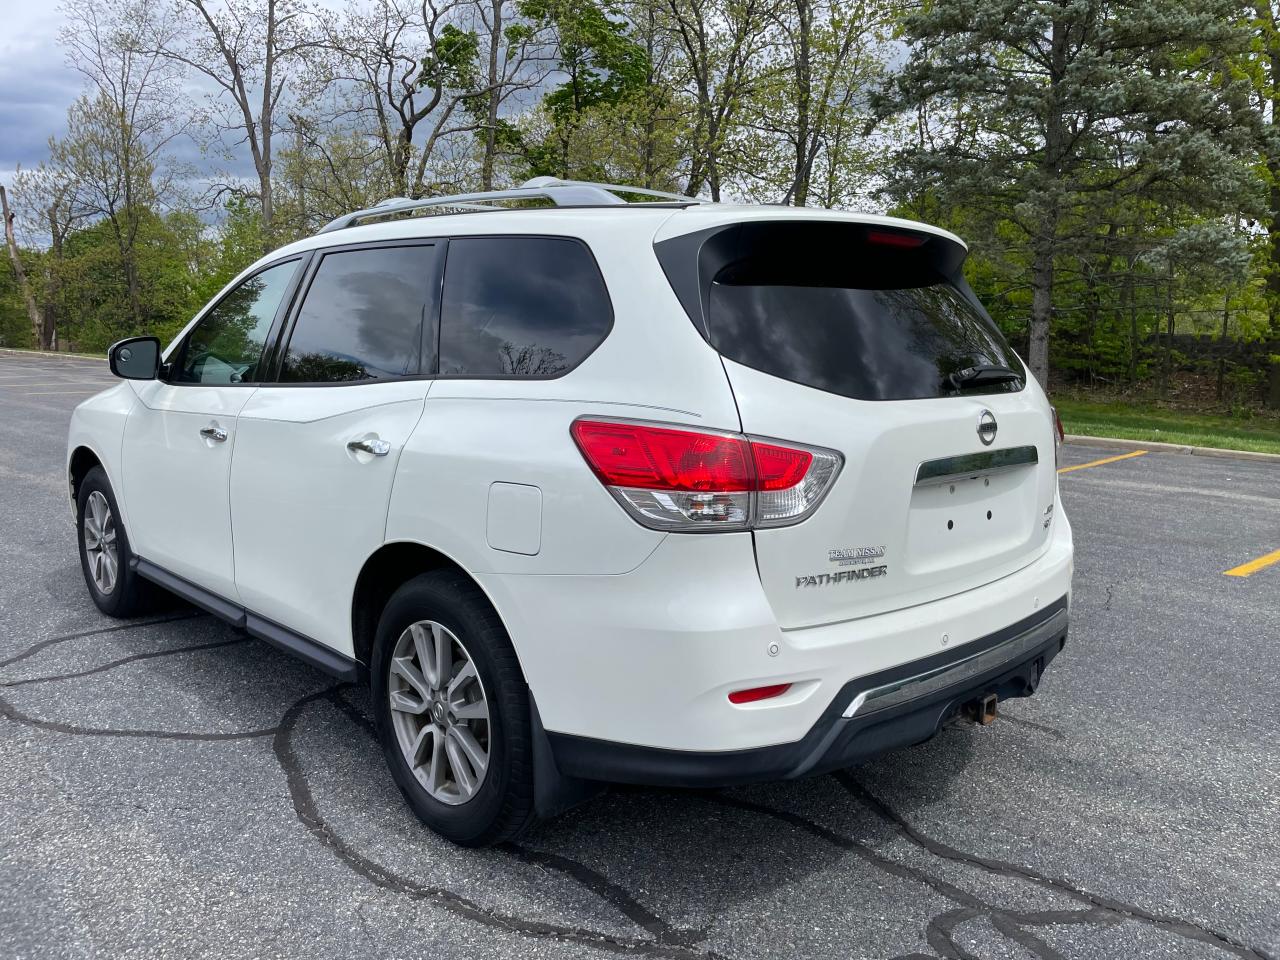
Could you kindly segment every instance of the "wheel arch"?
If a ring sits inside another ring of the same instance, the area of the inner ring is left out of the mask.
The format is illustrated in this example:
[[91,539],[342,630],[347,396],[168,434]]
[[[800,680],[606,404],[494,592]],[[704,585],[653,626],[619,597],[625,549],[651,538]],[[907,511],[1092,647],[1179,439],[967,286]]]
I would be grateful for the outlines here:
[[79,486],[87,474],[95,467],[102,467],[105,473],[106,467],[102,458],[89,446],[82,444],[75,447],[68,458],[67,477],[71,501],[74,508],[78,501]]
[[356,579],[351,608],[351,626],[354,657],[365,667],[369,667],[379,617],[388,600],[399,587],[418,575],[435,570],[451,570],[463,576],[473,584],[506,627],[505,618],[481,583],[460,563],[444,552],[418,541],[401,540],[385,543],[366,559]]

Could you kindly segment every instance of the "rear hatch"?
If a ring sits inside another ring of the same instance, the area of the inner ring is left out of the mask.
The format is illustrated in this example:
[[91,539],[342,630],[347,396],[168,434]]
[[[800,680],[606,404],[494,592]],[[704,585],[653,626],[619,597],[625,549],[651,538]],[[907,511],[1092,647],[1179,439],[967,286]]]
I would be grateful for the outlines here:
[[917,605],[990,583],[1032,562],[1046,549],[1056,490],[1054,434],[1046,399],[962,279],[963,246],[951,236],[915,230],[908,223],[769,219],[712,228],[658,242],[656,249],[675,291],[702,332],[722,356],[746,434],[834,449],[845,459],[839,476],[814,514],[799,524],[754,532],[760,578],[782,628],[796,628],[842,621]]

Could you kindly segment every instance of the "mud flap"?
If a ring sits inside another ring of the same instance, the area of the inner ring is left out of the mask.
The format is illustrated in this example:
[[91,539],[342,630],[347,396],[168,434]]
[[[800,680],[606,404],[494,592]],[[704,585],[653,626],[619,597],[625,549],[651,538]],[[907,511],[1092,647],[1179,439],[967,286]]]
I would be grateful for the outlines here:
[[535,811],[540,819],[552,818],[602,793],[607,786],[602,782],[566,776],[559,771],[550,742],[544,729],[533,693],[530,691],[531,732],[534,775],[534,799]]

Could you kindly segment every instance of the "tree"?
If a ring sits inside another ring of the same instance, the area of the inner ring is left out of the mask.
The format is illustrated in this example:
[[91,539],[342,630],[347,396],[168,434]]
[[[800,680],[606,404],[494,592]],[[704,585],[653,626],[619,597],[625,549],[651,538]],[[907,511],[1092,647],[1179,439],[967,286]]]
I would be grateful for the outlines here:
[[73,184],[81,216],[106,217],[115,240],[128,294],[129,313],[133,323],[144,327],[146,308],[141,297],[135,250],[142,212],[175,194],[177,177],[167,169],[166,149],[187,127],[176,106],[178,77],[161,54],[141,49],[144,39],[164,45],[177,34],[174,19],[156,8],[117,0],[69,0],[65,8],[68,20],[60,37],[72,64],[90,81],[92,93],[80,96],[68,111],[68,134],[60,141],[50,141],[51,164],[60,170],[54,179]]
[[607,154],[617,145],[602,139],[602,127],[608,125],[610,111],[621,110],[644,89],[650,68],[645,50],[631,35],[630,26],[616,8],[589,0],[523,0],[521,13],[551,33],[555,68],[552,76],[564,79],[544,92],[535,123],[528,125],[521,149],[531,174],[583,179],[607,179]]
[[1272,335],[1280,338],[1280,5],[1266,0],[1255,0],[1251,11],[1255,17],[1253,28],[1257,42],[1248,57],[1242,58],[1242,63],[1254,85],[1257,107],[1269,134],[1262,141],[1261,159],[1268,195],[1264,221],[1268,236],[1268,262],[1265,270]]
[[[1139,0],[1103,4],[1073,0],[935,0],[904,18],[904,36],[911,45],[910,57],[881,106],[889,112],[927,110],[943,122],[928,139],[900,152],[893,193],[902,200],[930,190],[944,210],[963,206],[984,213],[988,236],[997,236],[1005,224],[1028,250],[1031,297],[1028,358],[1034,376],[1046,384],[1058,261],[1097,234],[1088,217],[1091,197],[1105,196],[1115,201],[1167,185],[1214,206],[1216,186],[1232,192],[1243,182],[1238,172],[1256,140],[1256,116],[1249,110],[1247,81],[1230,71],[1230,59],[1242,52],[1250,39],[1225,0],[1178,0],[1158,5]],[[1115,144],[1123,144],[1135,161],[1122,167],[1112,163]]]
[[685,193],[693,197],[708,189],[713,200],[720,200],[726,172],[723,168],[724,151],[753,90],[767,75],[763,65],[771,40],[769,25],[776,20],[779,0],[653,0],[660,5],[663,20],[682,51],[677,82],[693,103],[694,116]]
[[869,143],[864,132],[871,119],[870,96],[883,82],[893,8],[877,0],[786,0],[769,11],[772,44],[767,48],[767,65],[752,90],[737,134],[731,138],[737,171],[744,178],[746,193],[766,201],[805,206],[813,200],[828,207],[845,204],[854,190],[873,175],[869,164],[883,155]]
[[546,79],[548,68],[545,53],[547,39],[527,18],[523,17],[513,0],[478,0],[475,5],[481,57],[487,63],[479,97],[468,98],[466,107],[477,118],[482,149],[479,176],[480,190],[492,190],[499,152],[509,140],[509,126],[503,123],[499,112],[513,96],[536,87]]
[[33,333],[33,342],[37,349],[45,349],[48,345],[44,341],[40,314],[22,261],[13,226],[15,215],[10,211],[6,189],[0,184],[0,213],[3,217],[5,239],[15,279],[27,310]]
[[[215,138],[231,133],[248,145],[258,182],[257,197],[261,212],[263,252],[273,247],[274,206],[273,171],[275,141],[290,80],[301,67],[304,55],[315,47],[300,0],[226,0],[216,7],[208,0],[173,0],[175,11],[181,15],[182,30],[159,37],[139,37],[138,48],[187,67],[214,84],[218,92],[211,96],[209,117]],[[137,9],[148,9],[153,0],[133,0]]]
[[65,272],[65,242],[70,232],[80,226],[88,214],[87,205],[80,200],[81,185],[73,170],[46,160],[34,170],[19,171],[15,178],[15,185],[29,201],[34,215],[28,218],[28,233],[37,236],[46,235],[50,245],[43,258],[43,288],[39,298],[41,302],[41,329],[38,341],[42,349],[53,347],[56,343],[61,322],[61,289]]

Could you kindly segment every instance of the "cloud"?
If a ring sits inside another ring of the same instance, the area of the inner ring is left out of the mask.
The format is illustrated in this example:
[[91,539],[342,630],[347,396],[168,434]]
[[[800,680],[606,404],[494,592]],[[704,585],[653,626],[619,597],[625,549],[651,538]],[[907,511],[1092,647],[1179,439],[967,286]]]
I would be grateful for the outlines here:
[[0,156],[0,180],[9,181],[17,167],[34,167],[47,155],[47,138],[64,133],[66,110],[82,89],[84,79],[67,64],[56,40],[62,20],[61,14],[51,4],[6,4],[3,34],[0,38]]

